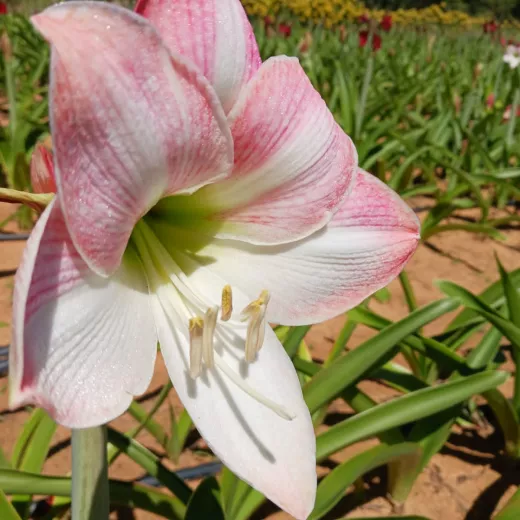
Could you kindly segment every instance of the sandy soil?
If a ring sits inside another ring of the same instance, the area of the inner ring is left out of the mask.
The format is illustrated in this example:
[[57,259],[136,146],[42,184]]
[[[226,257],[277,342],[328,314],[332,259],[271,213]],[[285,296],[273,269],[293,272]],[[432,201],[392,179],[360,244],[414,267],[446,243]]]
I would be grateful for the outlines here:
[[[454,430],[447,445],[434,458],[418,480],[407,503],[398,510],[407,514],[423,515],[433,520],[489,520],[496,508],[504,504],[520,483],[520,473],[501,454],[502,439],[490,424],[483,428],[469,431]],[[453,280],[475,292],[481,291],[497,278],[494,256],[495,251],[508,271],[520,267],[520,233],[517,229],[504,232],[508,240],[500,242],[456,231],[434,237],[426,245],[422,243],[407,269],[420,306],[439,298],[441,294],[432,282],[437,279]],[[365,491],[349,494],[327,518],[380,517],[392,514],[397,509],[385,496],[386,473],[384,469],[378,469],[365,477]],[[13,274],[19,263],[24,244],[19,241],[0,244],[0,322],[10,323]],[[27,411],[7,412],[7,380],[0,378],[0,443],[5,452],[9,455],[28,415]],[[60,427],[56,432],[49,457],[45,464],[44,474],[63,475],[70,471],[70,431]],[[344,323],[343,316],[313,327],[306,338],[314,358],[323,360]],[[407,315],[407,306],[398,282],[394,281],[390,286],[391,298],[387,303],[372,302],[371,307],[393,321]],[[193,466],[211,460],[203,441],[195,435],[190,446],[191,450],[183,453],[177,466],[165,458],[164,463],[173,468]],[[134,479],[143,474],[141,468],[122,455],[111,468],[110,473],[113,478]],[[153,380],[147,393],[139,399],[148,408],[158,390],[168,380],[164,365],[159,358]],[[383,386],[372,382],[364,382],[363,389],[379,402],[390,399],[395,393]],[[268,504],[256,514],[255,519],[280,520],[290,518]],[[335,462],[343,460],[377,442],[367,441],[350,447],[333,457]],[[158,454],[165,457],[161,448],[148,433],[142,432],[137,439]],[[349,343],[349,348],[353,348],[374,333],[359,326]],[[125,431],[137,424],[129,415],[125,415],[113,422],[116,428]],[[168,428],[169,412],[165,402],[154,418]],[[330,408],[340,418],[351,412],[346,405],[336,402]],[[427,332],[439,331],[451,318],[445,316],[427,328]],[[0,328],[0,345],[7,345],[10,340],[10,328]],[[418,199],[411,202],[412,207],[423,208],[431,203],[426,199]],[[0,203],[0,222],[8,215],[12,208]],[[178,412],[182,407],[172,391],[170,401]],[[137,512],[134,517],[140,520],[156,518],[152,515]],[[508,394],[512,386],[509,382],[504,389]],[[319,474],[325,473],[329,469],[322,467]],[[7,228],[14,230],[15,226],[11,223]],[[123,515],[117,518],[134,518]]]

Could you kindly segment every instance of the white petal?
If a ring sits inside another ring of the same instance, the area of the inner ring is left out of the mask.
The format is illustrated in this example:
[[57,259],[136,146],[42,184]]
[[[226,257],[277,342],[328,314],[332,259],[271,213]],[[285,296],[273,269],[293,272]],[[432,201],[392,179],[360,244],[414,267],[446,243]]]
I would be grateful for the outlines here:
[[58,201],[54,200],[46,210],[33,230],[16,277],[13,310],[13,339],[10,378],[10,404],[12,408],[31,403],[41,406],[60,424],[74,428],[84,428],[104,423],[118,416],[128,407],[133,395],[141,393],[146,389],[152,376],[157,340],[147,285],[140,264],[126,253],[118,271],[110,279],[102,278],[90,271],[73,246]]
[[[267,407],[262,405],[241,389],[218,368],[204,370],[201,376],[193,381],[189,374],[189,345],[187,323],[170,307],[167,315],[157,298],[156,320],[161,348],[169,373],[178,394],[200,432],[216,455],[235,473],[295,517],[302,520],[307,518],[314,504],[316,485],[315,458],[315,439],[309,412],[303,400],[300,385],[291,361],[271,329],[266,330],[265,342],[255,362],[249,365],[243,361],[245,328],[242,329],[241,337],[234,336],[236,346],[224,346],[221,339],[216,341],[215,356],[216,363],[226,363],[245,383],[271,400],[281,405],[295,416],[292,420],[284,419]],[[220,281],[206,271],[215,291],[221,286]]]
[[[262,290],[267,289],[271,296],[266,315],[271,322],[289,325],[317,323],[333,317],[355,306],[396,277],[414,252],[419,240],[419,222],[413,212],[398,195],[372,175],[360,170],[356,176],[352,192],[327,227],[301,241],[281,246],[257,246],[237,241],[215,239],[191,245],[195,258],[223,280],[246,293],[250,299],[257,298]],[[171,230],[166,226],[157,230],[165,243]]]

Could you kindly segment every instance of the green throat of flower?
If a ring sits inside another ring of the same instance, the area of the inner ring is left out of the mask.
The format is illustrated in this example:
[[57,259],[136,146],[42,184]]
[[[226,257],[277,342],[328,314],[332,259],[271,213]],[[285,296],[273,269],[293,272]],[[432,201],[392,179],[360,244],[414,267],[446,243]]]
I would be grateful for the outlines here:
[[228,285],[223,285],[220,301],[212,301],[198,290],[180,266],[170,248],[166,247],[145,219],[141,219],[134,228],[129,246],[137,255],[144,269],[150,292],[156,298],[167,316],[174,314],[179,317],[185,325],[185,332],[189,338],[189,374],[194,381],[205,371],[218,370],[228,378],[241,390],[285,419],[290,420],[295,416],[279,404],[264,396],[247,382],[245,377],[231,368],[219,353],[216,345],[232,348],[236,348],[236,342],[230,337],[239,338],[244,345],[244,359],[247,364],[254,363],[264,343],[266,327],[266,312],[270,294],[266,290],[262,291],[259,297],[244,308],[237,319],[234,315],[232,288]]

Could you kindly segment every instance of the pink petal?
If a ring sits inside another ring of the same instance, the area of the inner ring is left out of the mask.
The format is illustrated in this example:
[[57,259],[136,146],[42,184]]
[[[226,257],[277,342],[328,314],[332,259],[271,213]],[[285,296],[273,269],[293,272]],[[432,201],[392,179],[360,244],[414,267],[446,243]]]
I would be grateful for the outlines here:
[[35,193],[56,193],[56,184],[55,179],[52,153],[46,147],[41,144],[37,144],[33,153],[31,160],[30,171],[32,188]]
[[415,251],[419,240],[419,221],[411,209],[386,185],[370,174],[360,170],[357,175],[352,192],[327,227],[303,240],[289,245],[261,247],[223,240],[196,249],[198,255],[207,262],[207,267],[234,287],[238,287],[253,300],[264,288],[272,293],[268,309],[268,319],[275,323],[294,325],[316,323],[333,317],[355,306],[395,278]]
[[261,60],[253,31],[242,6],[239,0],[139,0],[136,7],[136,12],[149,19],[156,28],[172,51],[191,60],[213,85],[227,113],[238,97],[243,86],[249,81],[261,64]]
[[235,162],[232,176],[221,182],[204,188],[185,201],[171,201],[171,205],[184,204],[186,211],[205,213],[216,227],[216,237],[237,239],[257,244],[274,244],[288,242],[303,238],[327,224],[337,210],[351,186],[357,162],[357,155],[351,140],[338,126],[329,110],[295,58],[280,57],[270,59],[264,63],[255,77],[247,86],[229,116],[235,145]]
[[156,333],[146,281],[139,263],[127,253],[117,273],[109,279],[99,277],[90,270],[75,249],[69,237],[59,202],[55,199],[47,208],[37,223],[27,244],[23,259],[16,276],[13,309],[13,338],[10,363],[10,407],[14,408],[30,403],[44,407],[56,421],[68,427],[81,428],[102,424],[121,414],[128,407],[133,395],[144,392],[152,376],[156,347]]
[[127,10],[99,2],[73,2],[55,6],[32,18],[34,24],[52,44],[51,75],[51,121],[55,153],[58,191],[67,224],[74,244],[88,265],[101,275],[109,275],[117,269],[134,223],[164,195],[182,191],[189,191],[229,173],[232,154],[232,141],[223,111],[213,90],[203,76],[183,60],[171,55],[154,29],[147,21]]

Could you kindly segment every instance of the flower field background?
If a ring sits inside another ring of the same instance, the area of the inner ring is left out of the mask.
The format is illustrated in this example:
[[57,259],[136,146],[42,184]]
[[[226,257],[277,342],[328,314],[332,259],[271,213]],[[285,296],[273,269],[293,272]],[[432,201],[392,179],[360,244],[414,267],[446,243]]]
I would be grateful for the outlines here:
[[[421,217],[423,239],[413,260],[396,281],[353,310],[323,325],[275,329],[297,369],[317,433],[318,493],[312,519],[367,518],[396,518],[412,520],[512,520],[520,517],[520,375],[516,371],[520,358],[520,73],[503,61],[506,46],[520,39],[516,20],[494,20],[491,10],[473,15],[441,5],[389,12],[348,1],[244,0],[264,59],[277,54],[296,56],[342,128],[351,136],[359,153],[359,165],[396,190]],[[127,414],[110,425],[108,436],[113,518],[243,519],[287,518],[258,493],[219,465],[184,413],[161,364],[148,393],[133,402]],[[0,121],[0,186],[31,191],[30,160],[36,143],[52,148],[48,132],[48,48],[25,16],[51,3],[36,1],[8,4],[8,13],[1,16]],[[66,518],[70,510],[70,434],[38,409],[7,412],[7,378],[0,376],[0,519],[37,518]],[[0,205],[0,372],[4,377],[8,364],[9,325],[13,276],[23,247],[23,234],[31,228],[36,217],[31,208]]]

